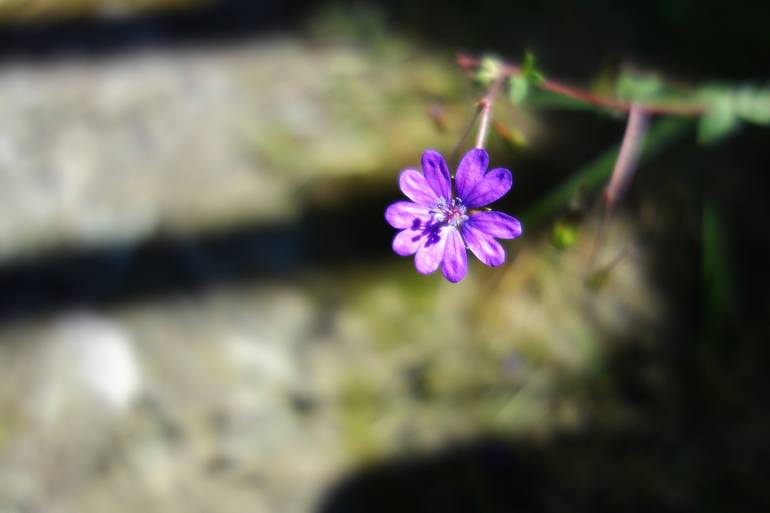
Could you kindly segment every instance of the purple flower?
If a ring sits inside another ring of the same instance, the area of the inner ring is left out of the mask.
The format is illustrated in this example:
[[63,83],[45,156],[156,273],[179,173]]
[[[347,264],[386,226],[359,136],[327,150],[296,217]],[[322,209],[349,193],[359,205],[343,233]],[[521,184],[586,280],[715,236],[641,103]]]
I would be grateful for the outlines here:
[[401,256],[415,255],[415,266],[418,272],[425,274],[433,273],[440,265],[445,278],[451,282],[460,282],[467,272],[467,248],[483,263],[490,266],[498,266],[505,262],[505,251],[495,239],[513,239],[522,234],[522,228],[518,220],[504,213],[480,209],[505,195],[512,186],[512,176],[509,170],[502,168],[493,169],[487,172],[489,157],[484,149],[477,148],[469,151],[463,158],[456,173],[454,195],[447,165],[442,154],[428,149],[422,156],[422,173],[413,169],[404,169],[399,178],[400,189],[411,201],[396,202],[386,209],[385,218],[392,227],[402,230],[393,238],[392,249]]

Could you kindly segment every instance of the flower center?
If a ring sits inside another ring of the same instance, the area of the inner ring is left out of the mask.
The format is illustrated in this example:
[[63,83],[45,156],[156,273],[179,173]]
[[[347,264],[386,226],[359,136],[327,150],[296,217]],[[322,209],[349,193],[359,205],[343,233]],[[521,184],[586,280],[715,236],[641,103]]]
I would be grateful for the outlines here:
[[460,226],[463,222],[467,220],[466,209],[459,198],[454,198],[451,203],[447,203],[445,199],[442,196],[438,201],[436,205],[431,211],[436,221],[444,223],[456,227]]

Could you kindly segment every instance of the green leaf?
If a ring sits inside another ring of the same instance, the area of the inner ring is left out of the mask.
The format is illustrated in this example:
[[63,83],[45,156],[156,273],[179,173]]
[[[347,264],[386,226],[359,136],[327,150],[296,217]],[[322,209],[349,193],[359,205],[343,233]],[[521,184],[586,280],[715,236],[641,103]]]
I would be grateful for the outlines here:
[[577,241],[578,235],[576,226],[571,224],[567,224],[563,222],[557,222],[553,228],[551,239],[553,245],[559,249],[566,249],[574,246]]
[[628,73],[622,73],[618,79],[616,86],[616,94],[620,99],[628,101],[648,101],[657,97],[663,92],[664,86],[660,79],[654,75],[643,75]]
[[583,111],[598,111],[597,107],[582,101],[576,99],[540,89],[530,88],[527,98],[528,104],[539,109],[561,109]]
[[544,81],[544,75],[536,68],[534,55],[530,52],[526,52],[521,69],[521,75],[531,84],[536,85]]
[[483,86],[487,86],[496,80],[500,75],[501,66],[500,61],[492,57],[487,56],[483,58],[479,67],[476,73],[476,80]]
[[509,96],[513,104],[517,105],[522,103],[526,97],[529,89],[529,83],[527,79],[524,75],[517,75],[510,78],[509,83]]
[[748,122],[764,125],[770,124],[770,89],[767,88],[763,89],[751,86],[744,86],[733,93],[734,111],[742,119]]
[[527,97],[531,89],[531,85],[536,85],[544,81],[543,73],[536,69],[534,57],[531,53],[527,52],[523,60],[519,73],[509,79],[509,96],[513,104],[521,104]]
[[705,145],[712,144],[726,137],[736,130],[740,124],[740,120],[734,107],[734,103],[728,93],[724,92],[721,94],[715,94],[712,98],[710,109],[700,118],[698,126],[697,135],[698,142]]
[[728,250],[729,246],[728,229],[724,219],[713,200],[707,199],[703,204],[701,227],[701,242],[702,246],[701,269],[703,288],[705,294],[707,317],[712,321],[722,320],[732,310],[734,294],[734,274],[733,267]]

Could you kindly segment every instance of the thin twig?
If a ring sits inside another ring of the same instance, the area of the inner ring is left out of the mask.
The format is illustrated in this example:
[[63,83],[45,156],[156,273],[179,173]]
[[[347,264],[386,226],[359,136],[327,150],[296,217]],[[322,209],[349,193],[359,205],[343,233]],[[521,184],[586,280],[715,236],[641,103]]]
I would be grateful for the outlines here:
[[495,79],[495,80],[484,97],[478,103],[481,116],[476,142],[476,148],[483,148],[485,144],[491,117],[491,113],[495,98],[506,77],[502,74]]
[[[578,89],[550,79],[547,79],[535,84],[539,88],[559,95],[575,99],[593,105],[599,106],[619,112],[627,112],[631,110],[632,102],[599,96],[584,90]],[[684,116],[699,116],[707,110],[706,106],[699,104],[655,103],[637,103],[638,107],[643,111],[649,114],[664,114]],[[481,65],[481,60],[461,53],[457,59],[458,64],[463,71],[467,73]],[[521,67],[511,63],[501,63],[500,76],[505,78],[521,74]]]
[[639,105],[632,104],[629,114],[626,128],[618,155],[609,182],[605,188],[603,196],[602,219],[589,252],[589,269],[593,268],[595,255],[602,243],[611,214],[628,187],[635,173],[649,124],[649,114],[641,109]]

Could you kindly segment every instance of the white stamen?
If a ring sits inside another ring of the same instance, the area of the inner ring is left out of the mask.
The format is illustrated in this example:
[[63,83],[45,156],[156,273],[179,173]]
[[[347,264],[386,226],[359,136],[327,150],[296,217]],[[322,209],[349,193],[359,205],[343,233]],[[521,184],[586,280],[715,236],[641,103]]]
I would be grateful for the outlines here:
[[437,202],[436,207],[430,211],[435,221],[443,223],[445,222],[449,225],[455,227],[459,226],[468,219],[466,212],[466,207],[462,204],[462,200],[459,198],[453,198],[450,206],[448,205],[446,200],[442,197],[440,197]]

